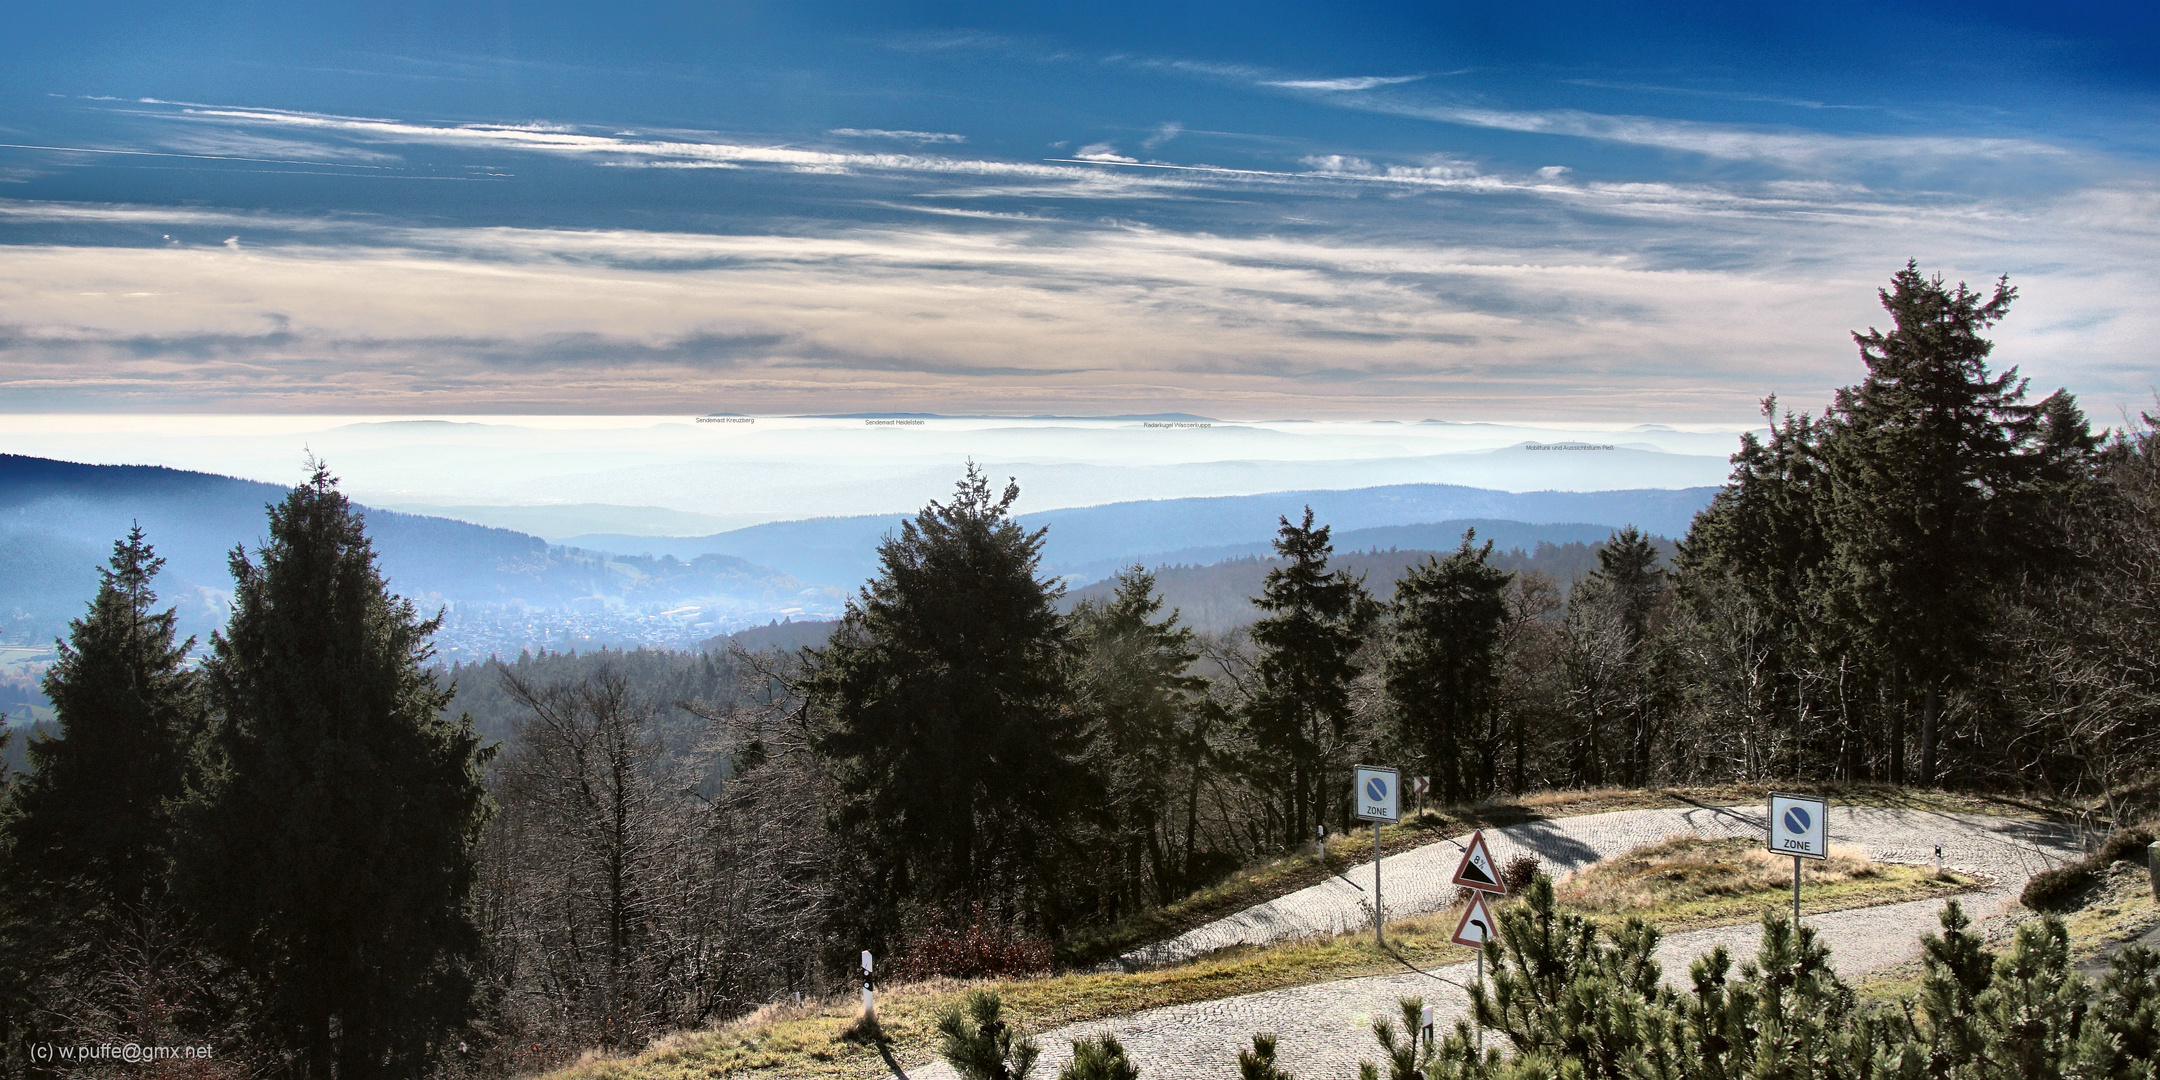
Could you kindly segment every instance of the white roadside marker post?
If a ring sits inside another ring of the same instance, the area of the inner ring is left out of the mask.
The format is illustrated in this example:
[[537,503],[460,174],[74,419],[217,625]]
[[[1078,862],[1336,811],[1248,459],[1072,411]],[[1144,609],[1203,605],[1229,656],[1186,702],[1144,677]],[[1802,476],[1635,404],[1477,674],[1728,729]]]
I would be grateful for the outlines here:
[[861,952],[861,964],[863,983],[862,995],[864,1015],[871,1023],[875,1024],[875,996],[873,982],[873,955],[868,949]]

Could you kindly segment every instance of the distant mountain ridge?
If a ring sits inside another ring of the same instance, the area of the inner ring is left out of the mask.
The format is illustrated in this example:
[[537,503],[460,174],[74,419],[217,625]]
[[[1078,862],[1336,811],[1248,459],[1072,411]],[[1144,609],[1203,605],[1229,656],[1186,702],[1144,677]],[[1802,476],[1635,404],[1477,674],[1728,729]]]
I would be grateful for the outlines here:
[[[1440,484],[1409,484],[1357,489],[1288,491],[1268,494],[1124,502],[1019,515],[1018,522],[1029,528],[1049,526],[1043,569],[1087,582],[1134,563],[1195,562],[1263,551],[1283,517],[1296,518],[1309,504],[1318,522],[1334,528],[1338,546],[1404,546],[1409,539],[1363,538],[1362,530],[1476,521],[1608,530],[1631,525],[1659,535],[1680,536],[1717,490],[1713,487],[1582,492],[1548,491],[1518,493]],[[807,581],[850,590],[876,572],[876,545],[912,514],[886,514],[776,522],[704,536],[683,538],[593,534],[572,538],[572,543],[604,549],[686,558],[705,553],[729,554],[775,568]],[[1587,539],[1574,534],[1522,537],[1527,544]]]
[[[583,535],[562,546],[522,532],[433,516],[362,508],[390,586],[428,611],[447,605],[453,618],[438,641],[453,658],[528,647],[587,648],[597,645],[685,647],[749,624],[827,619],[877,568],[877,546],[911,514],[885,514],[772,522],[698,538]],[[1082,587],[1131,564],[1201,568],[1264,558],[1282,517],[1297,518],[1309,504],[1342,553],[1445,551],[1471,526],[1505,551],[1592,546],[1624,524],[1667,536],[1681,536],[1716,488],[1512,492],[1439,484],[1401,485],[1125,502],[1020,515],[1023,527],[1049,529],[1042,569]],[[222,623],[231,585],[227,559],[234,546],[259,544],[266,526],[264,507],[285,497],[285,486],[159,466],[90,465],[19,455],[0,455],[0,641],[49,641],[84,609],[112,543],[138,521],[168,565],[156,588],[181,613],[183,633],[204,637]],[[1194,577],[1195,602],[1224,609],[1209,622],[1233,619],[1245,570],[1224,570]]]
[[[221,622],[231,582],[227,559],[236,545],[256,546],[265,534],[265,507],[285,497],[288,487],[159,466],[91,465],[17,455],[0,455],[0,635],[48,640],[84,609],[114,541],[139,522],[167,567],[154,584],[165,602],[179,607],[184,632],[202,636]],[[393,590],[428,610],[443,604],[540,609],[622,606],[664,607],[701,597],[723,598],[760,612],[786,606],[807,588],[794,578],[738,557],[719,553],[688,560],[626,556],[554,545],[524,533],[448,519],[362,507],[371,539]]]

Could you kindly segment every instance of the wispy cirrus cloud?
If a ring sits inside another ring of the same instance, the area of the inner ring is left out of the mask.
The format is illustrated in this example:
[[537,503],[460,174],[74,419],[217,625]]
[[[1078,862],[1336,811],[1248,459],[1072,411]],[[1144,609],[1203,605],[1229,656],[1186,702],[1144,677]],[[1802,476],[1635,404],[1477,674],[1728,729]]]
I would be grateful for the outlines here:
[[1799,171],[1841,173],[1857,165],[1893,165],[1923,170],[1979,161],[2068,165],[2076,155],[2063,147],[2024,137],[1842,133],[1761,127],[1628,115],[1612,115],[1572,109],[1510,110],[1415,101],[1382,93],[1330,98],[1346,107],[1484,129],[1558,136],[1655,148],[1726,160],[1767,163]]
[[[2138,299],[2160,285],[2143,249],[2160,231],[2160,198],[2132,181],[2013,198],[1880,183],[1851,169],[1855,160],[1909,165],[2074,156],[2027,140],[1859,136],[1559,110],[1512,110],[1434,103],[1395,82],[1321,87],[1228,67],[1194,74],[1420,121],[1638,145],[1778,166],[1692,179],[1497,161],[1439,138],[1378,150],[1283,137],[1227,166],[1206,160],[1224,145],[1172,121],[1096,128],[1068,158],[1013,161],[938,132],[844,127],[796,138],[546,122],[444,122],[205,104],[120,103],[143,146],[208,150],[455,172],[538,158],[607,168],[633,200],[646,190],[775,191],[804,199],[773,215],[754,205],[710,231],[654,218],[661,203],[640,204],[642,228],[447,225],[421,214],[294,214],[0,201],[0,226],[14,238],[0,267],[0,389],[35,407],[82,403],[324,409],[659,409],[701,393],[760,410],[997,407],[1149,412],[1169,397],[1251,415],[1444,413],[1474,407],[1574,416],[1706,415],[1739,420],[1766,389],[1805,399],[1847,379],[1853,359],[1842,331],[1866,324],[1875,280],[1910,254],[1976,279],[2010,269],[2030,297],[2001,355],[2041,349],[2034,373],[2107,394],[2143,393],[2133,355],[2160,327]],[[663,182],[659,170],[712,170]]]
[[1372,76],[1317,79],[1287,79],[1263,80],[1261,85],[1293,89],[1323,91],[1364,91],[1382,87],[1415,82],[1425,79],[1423,75],[1404,76]]
[[[1762,213],[1682,186],[1576,195],[1610,200],[1571,224],[1569,243],[1524,245],[1514,224],[1444,236],[1375,223],[1358,236],[1216,235],[1079,219],[975,217],[971,230],[882,224],[794,235],[391,225],[338,234],[298,217],[227,215],[198,223],[264,237],[233,250],[16,245],[0,269],[0,311],[38,314],[0,334],[0,388],[29,407],[56,400],[293,408],[570,408],[658,409],[703,394],[759,409],[1033,407],[1052,399],[1082,411],[1142,411],[1167,399],[1218,401],[1230,413],[1327,415],[1498,409],[1517,415],[1613,417],[1680,411],[1745,419],[1743,406],[1770,389],[1801,399],[1847,379],[1853,360],[1842,331],[1872,319],[1871,286],[1919,237],[1954,273],[1978,278],[2009,268],[2028,291],[1998,356],[2043,380],[2138,394],[2143,373],[2077,361],[2077,355],[2120,356],[2160,328],[2139,298],[2156,283],[2135,252],[2160,234],[2160,192],[2132,189],[2040,206],[1881,207],[1874,218],[1813,212],[1755,218],[1729,236],[1676,234],[1668,224]],[[59,219],[137,229],[190,211],[48,208]],[[2023,263],[2003,267],[1989,259],[2005,236],[2027,237]],[[1811,188],[1784,197],[1819,209],[1848,193]],[[1348,178],[1379,166],[1348,160],[1313,163]],[[1458,185],[1448,199],[1502,196]]]
[[899,130],[851,128],[829,128],[828,134],[852,138],[870,138],[902,140],[920,143],[944,143],[955,144],[967,142],[966,136],[952,133]]

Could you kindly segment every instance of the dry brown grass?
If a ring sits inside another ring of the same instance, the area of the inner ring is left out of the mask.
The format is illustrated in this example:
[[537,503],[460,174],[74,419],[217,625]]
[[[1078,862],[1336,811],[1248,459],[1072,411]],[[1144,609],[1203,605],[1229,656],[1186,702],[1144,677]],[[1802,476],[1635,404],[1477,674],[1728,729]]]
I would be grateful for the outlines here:
[[[2125,944],[2160,926],[2160,903],[2154,899],[2147,869],[2128,863],[2116,863],[2098,874],[2093,883],[2069,898],[2057,915],[2065,921],[2073,963],[2097,966]],[[1855,986],[1863,997],[1890,1002],[1911,1002],[1920,988],[1923,968],[1916,958],[1867,974]],[[2020,907],[2007,918],[1982,918],[1984,912],[1968,911],[1988,948],[2000,954],[2010,948],[2017,925],[2043,915]]]
[[1467,959],[1472,954],[1449,941],[1456,921],[1453,913],[1390,922],[1388,949],[1375,948],[1368,931],[1263,948],[1239,947],[1174,967],[1135,973],[1088,973],[976,982],[940,980],[894,986],[879,992],[879,1029],[884,1049],[863,1037],[858,1003],[851,996],[795,1005],[770,1005],[721,1027],[669,1036],[639,1054],[593,1055],[547,1075],[548,1080],[691,1080],[695,1078],[754,1077],[760,1080],[804,1080],[827,1077],[867,1080],[892,1074],[884,1054],[908,1070],[929,1060],[934,1053],[936,1016],[973,986],[998,991],[1010,1021],[1032,1032],[1163,1006],[1211,1000],[1341,978],[1434,967]]
[[[1640,847],[1569,874],[1555,885],[1556,898],[1563,904],[1597,917],[1639,916],[1668,927],[1696,926],[1745,918],[1767,907],[1790,901],[1793,859],[1765,850],[1757,840],[1683,836]],[[1817,912],[1951,895],[1974,887],[1974,880],[1951,872],[1939,876],[1920,867],[1872,862],[1858,847],[1833,846],[1829,860],[1802,860],[1802,909]]]

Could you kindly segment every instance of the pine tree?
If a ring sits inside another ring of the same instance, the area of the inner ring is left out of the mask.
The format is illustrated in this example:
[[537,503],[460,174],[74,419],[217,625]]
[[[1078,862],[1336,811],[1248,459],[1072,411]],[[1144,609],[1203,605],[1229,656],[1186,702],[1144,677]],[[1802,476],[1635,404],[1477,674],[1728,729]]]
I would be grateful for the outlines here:
[[1491,565],[1492,541],[1474,548],[1475,530],[1465,531],[1460,547],[1444,560],[1430,557],[1396,583],[1384,684],[1397,714],[1402,742],[1420,752],[1436,797],[1444,803],[1459,803],[1486,794],[1495,785],[1497,733],[1491,729],[1497,715],[1503,626],[1508,616],[1507,589],[1514,576]]
[[1632,644],[1640,644],[1650,635],[1652,618],[1666,588],[1666,574],[1658,565],[1661,557],[1648,537],[1632,525],[1615,532],[1597,551],[1598,567],[1592,575],[1612,599]]
[[858,902],[849,905],[868,944],[880,944],[903,907],[922,904],[949,922],[984,903],[1005,920],[1038,919],[1054,900],[1050,886],[1068,844],[1066,824],[1077,805],[1083,730],[1068,702],[1063,625],[1055,606],[1062,589],[1037,571],[1045,532],[1027,532],[1009,518],[1018,485],[996,492],[972,463],[950,503],[932,503],[880,545],[881,572],[849,607],[829,646],[818,652],[802,689],[823,726],[817,743],[845,796],[832,824],[860,861],[844,875]]
[[1812,715],[1808,706],[1830,695],[1811,693],[1814,673],[1850,664],[1851,643],[1824,622],[1821,581],[1828,558],[1828,540],[1818,519],[1828,502],[1829,475],[1819,453],[1824,424],[1808,414],[1779,413],[1775,396],[1763,400],[1761,414],[1770,427],[1767,441],[1745,432],[1729,481],[1696,518],[1678,553],[1677,589],[1699,628],[1706,634],[1724,634],[1720,650],[1733,660],[1754,659],[1742,669],[1706,673],[1703,683],[1729,688],[1733,711],[1719,719],[1723,728],[1765,735],[1784,731],[1783,762],[1754,759],[1741,770],[1748,775],[1779,764],[1788,775],[1806,775],[1811,750],[1843,779],[1861,779],[1867,774],[1869,731],[1850,711]]
[[0,776],[0,929],[0,1038],[11,1052],[26,1032],[8,1030],[11,1022],[40,1013],[59,1015],[109,989],[100,979],[106,941],[118,927],[159,919],[165,910],[173,806],[183,793],[190,754],[205,724],[195,678],[182,665],[194,641],[176,642],[173,611],[158,612],[151,582],[162,564],[138,527],[117,543],[86,616],[73,621],[43,684],[58,719],[58,734],[28,745],[32,773],[11,786]]
[[1349,764],[1338,760],[1350,720],[1350,686],[1360,670],[1355,657],[1381,610],[1357,576],[1327,569],[1332,549],[1328,526],[1316,526],[1309,505],[1298,525],[1283,518],[1273,547],[1284,564],[1270,570],[1255,604],[1268,613],[1253,625],[1251,634],[1261,653],[1256,669],[1260,686],[1246,714],[1266,769],[1277,771],[1276,785],[1287,795],[1284,819],[1290,844],[1306,841],[1313,826],[1345,814],[1328,815],[1328,808],[1348,806],[1331,783],[1331,773]]
[[1910,262],[1879,295],[1895,329],[1854,334],[1869,373],[1859,385],[1838,391],[1821,449],[1833,479],[1822,518],[1833,561],[1832,607],[1845,632],[1862,643],[1888,682],[1892,698],[1891,781],[1905,782],[1905,718],[1916,698],[1920,716],[1918,780],[1935,782],[1942,697],[1964,669],[1982,655],[1990,608],[2003,582],[2049,567],[2058,544],[2040,500],[2082,471],[2096,443],[2066,392],[2029,405],[2016,368],[1992,374],[1986,363],[1994,345],[1981,334],[2005,317],[2017,292],[2002,279],[1989,296],[1924,275]]
[[29,874],[67,892],[71,910],[135,904],[164,889],[172,804],[182,795],[189,757],[205,723],[194,675],[182,667],[194,640],[175,642],[175,612],[155,610],[157,599],[150,582],[162,566],[139,526],[117,543],[86,617],[74,620],[43,683],[58,720],[58,736],[29,744],[31,772],[16,795],[17,819],[9,826],[18,869],[8,877],[19,885]]
[[1200,655],[1191,630],[1179,625],[1175,609],[1163,616],[1154,576],[1136,565],[1116,575],[1114,595],[1105,603],[1084,602],[1076,607],[1070,619],[1075,656],[1072,683],[1077,706],[1093,727],[1092,752],[1107,796],[1101,810],[1109,817],[1127,882],[1145,882],[1150,903],[1168,902],[1190,859],[1193,828],[1188,814],[1180,853],[1174,824],[1180,803],[1190,806],[1199,781],[1198,772],[1209,755],[1204,697],[1207,681],[1190,670]]
[[962,1080],[1027,1080],[1040,1054],[1038,1044],[1026,1033],[1003,1019],[1001,997],[994,991],[976,988],[948,1007],[936,1018],[936,1029],[940,1036],[940,1056]]
[[481,944],[466,904],[474,876],[473,848],[488,811],[479,771],[485,757],[466,717],[444,717],[450,696],[423,667],[438,620],[421,620],[409,602],[390,595],[359,515],[324,466],[313,462],[310,479],[269,511],[268,543],[253,561],[239,548],[229,560],[236,582],[231,622],[214,640],[206,675],[217,715],[203,787],[186,808],[179,868],[186,896],[217,950],[250,978],[259,997],[249,1005],[259,1043],[286,1055],[291,1076],[315,1080],[414,1076],[426,1071],[473,1009],[472,964]]
[[1066,1068],[1060,1071],[1058,1080],[1138,1080],[1141,1071],[1130,1060],[1120,1042],[1112,1035],[1107,1033],[1089,1039],[1073,1041],[1073,1056]]

